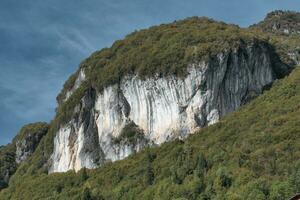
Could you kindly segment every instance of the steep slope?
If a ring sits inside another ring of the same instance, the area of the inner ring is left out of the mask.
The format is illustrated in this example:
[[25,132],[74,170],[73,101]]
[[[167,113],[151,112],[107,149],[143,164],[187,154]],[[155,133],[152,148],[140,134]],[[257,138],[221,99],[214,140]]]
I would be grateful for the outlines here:
[[225,117],[219,123],[202,129],[182,142],[178,140],[164,144],[160,147],[147,149],[121,161],[106,164],[100,168],[92,170],[82,170],[77,174],[73,172],[63,173],[56,173],[49,175],[24,176],[19,179],[15,177],[11,183],[10,187],[0,193],[0,199],[41,199],[45,198],[52,199],[135,199],[190,199],[239,199],[243,200],[252,199],[286,199],[294,193],[300,191],[300,163],[298,162],[300,153],[300,68],[296,68],[288,77],[274,83],[271,89],[239,110]]
[[[252,42],[231,51],[220,54],[206,63],[191,64],[186,77],[182,79],[172,76],[157,78],[149,78],[142,80],[136,76],[128,76],[120,81],[120,83],[109,86],[100,93],[92,90],[85,94],[80,107],[76,107],[79,118],[74,118],[64,126],[60,128],[54,141],[54,153],[52,157],[52,167],[49,171],[66,171],[70,169],[78,170],[84,167],[93,168],[103,163],[103,159],[114,161],[123,158],[147,145],[146,140],[150,140],[150,143],[159,144],[175,138],[185,138],[189,133],[193,133],[198,128],[217,122],[219,118],[233,111],[246,102],[252,97],[261,93],[263,89],[279,77],[276,70],[287,68],[284,64],[274,57],[272,50],[268,45],[261,42]],[[115,144],[114,139],[119,137],[121,130],[130,122],[134,123],[145,132],[144,138],[136,144]]]
[[[121,159],[148,146],[157,145],[176,138],[184,138],[198,129],[214,123],[227,114],[234,111],[269,87],[275,79],[280,78],[289,73],[292,65],[290,57],[286,55],[285,49],[278,51],[282,45],[274,45],[268,34],[255,30],[241,29],[237,26],[231,25],[205,18],[194,17],[172,23],[153,27],[130,34],[123,40],[115,42],[112,47],[96,52],[83,62],[77,72],[65,83],[64,88],[57,98],[59,104],[56,117],[51,123],[49,130],[32,156],[17,169],[17,176],[39,172],[61,172],[73,169],[78,170],[83,167],[94,168],[108,162]],[[132,134],[131,129],[138,130]]]
[[[276,79],[285,75],[289,71],[287,65],[281,62],[274,49],[262,38],[256,37],[253,33],[242,30],[235,26],[228,25],[203,18],[191,18],[186,20],[151,28],[128,36],[125,40],[117,42],[110,48],[95,53],[82,64],[80,70],[67,83],[66,89],[59,96],[58,116],[63,118],[55,135],[53,153],[50,160],[50,172],[61,172],[73,169],[78,170],[83,167],[94,168],[108,161],[120,160],[150,144],[158,145],[166,141],[176,138],[184,138],[199,128],[216,122],[221,117],[235,110],[254,96],[261,93],[263,89]],[[144,133],[144,137],[135,144],[113,143],[121,134],[122,129],[131,123],[137,125]]]
[[281,55],[283,60],[288,63],[293,64],[299,65],[300,63],[300,13],[298,12],[286,11],[279,10],[271,12],[267,15],[265,19],[257,24],[250,26],[250,30],[261,31],[269,35],[271,43],[276,46],[277,50]]
[[15,159],[15,146],[10,144],[11,145],[1,146],[0,151],[0,190],[8,186],[9,179],[15,172],[17,168],[16,162]]
[[[299,43],[299,37],[295,34],[284,35],[264,30],[259,26],[255,26],[249,29],[244,29],[206,18],[194,17],[172,23],[153,27],[130,34],[123,40],[115,42],[111,48],[106,48],[94,53],[81,64],[77,72],[65,83],[64,88],[57,98],[58,104],[57,113],[48,130],[31,156],[23,160],[21,155],[28,155],[23,150],[17,151],[22,161],[18,166],[17,172],[12,179],[11,185],[19,184],[20,180],[29,175],[45,173],[61,172],[73,169],[77,171],[83,167],[95,168],[109,162],[119,160],[150,146],[156,146],[176,138],[183,139],[199,129],[215,123],[251,100],[270,87],[275,79],[285,77],[299,60],[293,53]],[[151,177],[148,181],[152,184]]]
[[47,133],[48,129],[48,123],[37,122],[39,123],[29,124],[24,126],[13,140],[12,143],[7,145],[0,148],[0,190],[5,187],[6,187],[9,181],[10,177],[14,174],[17,169],[18,165],[25,161],[29,157],[33,154],[43,136]]

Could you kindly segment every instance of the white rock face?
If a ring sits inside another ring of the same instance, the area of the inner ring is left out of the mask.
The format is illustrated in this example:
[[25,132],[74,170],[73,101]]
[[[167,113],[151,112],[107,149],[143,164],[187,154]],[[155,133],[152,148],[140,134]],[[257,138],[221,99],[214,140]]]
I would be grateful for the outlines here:
[[85,75],[84,70],[81,69],[79,72],[79,73],[75,81],[73,88],[71,90],[67,92],[65,97],[64,101],[67,101],[68,99],[73,93],[76,89],[78,89],[81,84],[85,79],[86,78]]
[[293,52],[288,53],[288,56],[291,58],[295,65],[300,65],[300,58],[299,47],[297,47],[297,49]]
[[147,137],[156,144],[160,144],[176,137],[185,137],[188,133],[193,132],[200,127],[194,117],[202,117],[207,119],[205,115],[201,115],[201,109],[207,101],[211,94],[211,90],[203,91],[198,87],[205,83],[205,76],[208,66],[204,63],[201,64],[192,66],[189,70],[189,75],[184,79],[179,79],[174,76],[163,78],[141,80],[136,76],[132,78],[127,78],[121,83],[123,93],[130,106],[130,113],[128,117],[131,120],[145,131]]
[[[122,159],[150,144],[158,145],[175,138],[185,138],[189,134],[194,132],[200,128],[217,122],[223,116],[235,110],[250,99],[253,94],[260,94],[265,86],[269,85],[276,77],[271,60],[271,57],[263,47],[249,46],[244,49],[220,54],[213,60],[190,65],[188,69],[188,75],[183,79],[173,76],[149,78],[142,80],[136,75],[124,77],[119,84],[113,85],[106,88],[100,93],[95,91],[87,94],[83,99],[81,105],[75,109],[79,116],[60,129],[55,137],[53,154],[51,158],[51,167],[49,172],[63,172],[73,169],[78,170],[83,167],[94,168],[106,162]],[[114,139],[119,137],[122,130],[130,122],[134,122],[144,133],[144,139],[139,140],[136,144],[120,143],[115,143]]]
[[83,148],[84,140],[85,140],[83,132],[83,125],[82,125],[77,132],[78,133],[76,141],[72,141],[71,137],[72,129],[69,125],[60,129],[59,134],[58,132],[59,137],[56,137],[54,142],[56,145],[54,150],[55,154],[53,154],[53,159],[59,161],[53,163],[53,171],[57,171],[59,172],[66,171],[66,169],[73,169],[78,170],[82,168],[82,167],[93,168],[95,167],[95,163],[93,162],[93,158],[90,158],[89,155],[84,156],[80,156]]

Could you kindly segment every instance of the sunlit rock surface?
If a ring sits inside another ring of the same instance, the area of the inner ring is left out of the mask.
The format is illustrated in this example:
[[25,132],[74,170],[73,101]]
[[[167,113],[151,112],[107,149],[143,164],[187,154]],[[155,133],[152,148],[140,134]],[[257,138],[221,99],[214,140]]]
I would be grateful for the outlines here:
[[[188,76],[181,78],[174,76],[146,78],[142,80],[136,75],[124,77],[119,84],[109,86],[100,93],[91,89],[75,109],[78,115],[58,131],[54,143],[54,151],[50,161],[51,165],[50,172],[63,172],[73,169],[78,170],[83,167],[94,168],[108,161],[113,161],[125,158],[129,155],[142,149],[148,145],[157,145],[175,138],[185,138],[189,134],[194,132],[200,128],[217,122],[223,116],[237,109],[242,105],[259,94],[277,78],[278,74],[285,66],[274,57],[269,48],[263,44],[251,44],[233,51],[220,53],[215,57],[203,62],[195,63],[188,66]],[[113,142],[120,136],[122,129],[129,123],[135,123],[144,133],[144,138],[133,144]]]

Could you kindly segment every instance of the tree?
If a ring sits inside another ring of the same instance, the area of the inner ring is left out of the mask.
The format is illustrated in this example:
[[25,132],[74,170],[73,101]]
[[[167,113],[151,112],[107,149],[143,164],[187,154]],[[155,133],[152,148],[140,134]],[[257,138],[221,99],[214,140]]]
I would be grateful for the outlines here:
[[6,188],[8,185],[4,180],[0,180],[0,190]]
[[290,178],[290,184],[293,185],[294,189],[294,193],[296,193],[300,191],[300,163],[297,163],[295,168]]
[[81,183],[85,182],[89,177],[87,173],[87,171],[85,167],[80,171],[80,179]]
[[227,188],[229,188],[232,184],[232,178],[230,174],[226,168],[225,167],[221,167],[217,172],[217,184],[222,187]]
[[207,170],[208,165],[206,160],[203,154],[201,152],[198,157],[195,171],[195,175],[199,177],[203,177]]
[[182,181],[179,176],[178,176],[176,167],[172,166],[171,169],[171,178],[173,183],[177,184],[181,184],[182,182]]
[[148,163],[146,171],[146,184],[148,185],[152,185],[154,181],[154,177],[155,179],[154,174],[152,167],[150,163]]
[[258,178],[260,179],[257,179],[248,183],[244,186],[244,190],[242,192],[242,199],[250,200],[254,199],[261,200],[267,199],[267,197],[269,194],[269,189],[268,180],[262,178]]
[[146,161],[147,165],[146,163],[145,178],[145,184],[148,185],[152,185],[154,181],[155,178],[152,165],[152,161],[154,160],[154,156],[148,151],[150,150],[147,150],[146,159]]
[[291,184],[288,184],[290,183],[286,181],[284,182],[275,182],[275,183],[271,185],[270,192],[270,199],[273,200],[285,200],[290,197],[293,193],[293,188]]
[[258,200],[265,200],[266,198],[266,197],[262,191],[257,190],[253,190],[251,193],[250,192],[247,198],[247,200],[255,200],[253,199]]
[[91,193],[90,195],[90,190],[87,188],[86,187],[83,191],[81,200],[82,199],[83,200],[92,200]]

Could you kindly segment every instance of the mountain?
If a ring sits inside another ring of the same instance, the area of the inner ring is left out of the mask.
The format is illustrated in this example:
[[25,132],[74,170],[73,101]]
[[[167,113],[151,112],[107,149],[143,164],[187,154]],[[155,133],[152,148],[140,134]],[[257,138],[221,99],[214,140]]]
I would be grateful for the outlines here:
[[241,108],[236,112],[229,114],[214,125],[204,128],[184,140],[177,140],[165,143],[157,148],[148,148],[123,160],[106,164],[99,168],[91,170],[83,169],[76,173],[72,171],[65,173],[42,174],[18,176],[13,177],[9,188],[0,193],[0,199],[114,199],[226,199],[285,199],[300,190],[300,165],[299,161],[300,149],[299,143],[300,131],[300,68],[296,68],[289,76],[274,83],[271,89]]
[[[49,125],[43,124],[42,131],[38,128],[30,134],[29,140],[36,138],[30,145],[22,139],[0,149],[0,160],[8,160],[7,164],[0,163],[0,168],[6,183],[12,174],[8,189],[3,190],[0,194],[0,199],[64,199],[68,198],[77,199],[235,199],[277,199],[278,195],[287,197],[300,189],[296,180],[299,165],[292,161],[297,160],[297,132],[299,132],[299,69],[294,67],[299,63],[296,47],[300,44],[297,32],[282,33],[265,28],[267,23],[278,22],[278,15],[298,16],[299,13],[276,11],[269,14],[264,21],[245,29],[206,18],[195,17],[156,26],[130,34],[123,40],[117,41],[110,47],[96,52],[80,64],[79,69],[67,81],[57,98],[58,104],[56,117]],[[285,19],[293,30],[297,30],[297,21]],[[8,176],[3,172],[12,166]],[[38,137],[32,137],[36,132],[40,133]],[[285,78],[293,70],[292,74]]]
[[[289,72],[289,67],[282,62],[271,45],[251,32],[244,30],[232,25],[228,25],[205,18],[199,18],[195,17],[131,34],[121,41],[117,41],[112,47],[95,53],[81,64],[80,69],[67,82],[64,89],[58,97],[57,129],[54,134],[54,145],[51,154],[49,172],[63,172],[72,169],[78,170],[83,167],[94,168],[106,162],[122,159],[148,145],[157,145],[175,138],[184,138],[199,128],[216,122],[221,117],[235,110],[254,96],[261,93],[263,89],[269,85],[276,79],[283,76]],[[122,132],[132,125],[137,127],[144,133],[127,135]]]
[[[116,83],[110,84],[99,93],[99,89],[89,88],[82,98],[80,104],[76,105],[73,111],[73,116],[70,121],[60,127],[54,140],[54,151],[51,158],[50,172],[63,172],[72,169],[78,170],[83,167],[94,168],[106,162],[122,159],[130,154],[139,150],[150,144],[158,145],[175,138],[184,138],[189,134],[195,132],[198,128],[217,122],[219,118],[235,110],[254,96],[260,94],[262,90],[283,74],[280,73],[288,68],[285,64],[280,62],[276,55],[268,45],[261,41],[256,41],[253,37],[253,41],[239,43],[234,49],[219,53],[206,61],[190,61],[187,67],[186,75],[180,78],[174,75],[149,77],[143,79],[137,74],[127,74]],[[133,125],[140,129],[141,133],[134,135],[128,135],[122,132]],[[80,74],[89,73],[82,68]],[[67,94],[72,92],[67,90]]]

